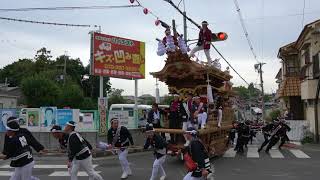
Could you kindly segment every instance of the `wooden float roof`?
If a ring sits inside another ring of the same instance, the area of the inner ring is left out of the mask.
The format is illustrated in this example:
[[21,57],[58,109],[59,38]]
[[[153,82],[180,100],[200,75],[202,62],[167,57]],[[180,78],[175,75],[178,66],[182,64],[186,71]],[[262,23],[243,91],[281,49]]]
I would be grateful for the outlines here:
[[191,60],[190,59],[187,54],[183,54],[177,50],[177,52],[168,54],[167,60],[165,65],[161,71],[157,72],[153,72],[149,73],[155,78],[157,78],[161,81],[166,83],[169,87],[172,86],[180,88],[189,87],[189,88],[200,85],[207,85],[207,74],[209,77],[211,85],[218,88],[222,86],[224,81],[229,81],[232,77],[228,72],[224,72],[214,67],[203,64],[198,63]]

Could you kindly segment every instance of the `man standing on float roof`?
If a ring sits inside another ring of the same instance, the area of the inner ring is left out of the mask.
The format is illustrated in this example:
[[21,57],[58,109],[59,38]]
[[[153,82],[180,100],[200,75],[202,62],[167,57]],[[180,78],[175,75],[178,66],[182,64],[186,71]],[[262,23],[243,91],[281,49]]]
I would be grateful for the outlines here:
[[203,21],[202,23],[202,27],[199,33],[198,43],[197,43],[196,47],[193,48],[190,53],[190,57],[194,57],[195,53],[201,50],[204,50],[204,52],[208,61],[209,66],[211,63],[212,65],[212,60],[210,54],[210,49],[212,37],[212,33],[210,29],[208,27],[208,23],[207,21]]

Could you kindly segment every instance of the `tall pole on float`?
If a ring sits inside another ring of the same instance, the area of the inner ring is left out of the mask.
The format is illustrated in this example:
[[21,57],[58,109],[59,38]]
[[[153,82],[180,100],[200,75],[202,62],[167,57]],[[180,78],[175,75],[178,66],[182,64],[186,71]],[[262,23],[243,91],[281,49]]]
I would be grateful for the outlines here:
[[184,10],[183,14],[183,18],[184,32],[184,41],[187,42],[187,20],[186,16],[187,18],[185,7],[185,0],[183,0]]
[[159,83],[158,85],[158,80],[156,77],[156,103],[159,104],[160,103],[160,99],[159,86],[158,87]]

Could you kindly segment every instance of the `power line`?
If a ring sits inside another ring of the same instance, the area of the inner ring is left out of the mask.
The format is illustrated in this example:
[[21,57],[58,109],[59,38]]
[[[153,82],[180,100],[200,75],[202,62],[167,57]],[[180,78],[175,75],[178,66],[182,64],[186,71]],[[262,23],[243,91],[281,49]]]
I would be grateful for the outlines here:
[[237,72],[234,68],[227,60],[220,52],[211,42],[211,45],[220,56],[229,66],[244,82],[249,86],[249,83]]
[[261,61],[263,61],[264,57],[264,4],[265,6],[264,0],[262,0],[262,8],[261,12],[262,14],[261,18],[262,16],[261,29]]
[[[143,8],[147,8],[145,7],[141,4],[139,0],[134,0],[139,4],[137,5],[142,7]],[[160,18],[151,11],[148,12],[156,18],[158,19]]]
[[0,9],[0,12],[8,12],[25,11],[49,11],[66,10],[84,10],[101,9],[111,9],[128,8],[132,8],[139,7],[139,5],[122,5],[118,6],[79,6],[61,7],[49,7],[31,8],[22,8],[4,9]]
[[247,30],[245,25],[244,22],[242,14],[240,10],[240,8],[237,0],[234,0],[234,5],[235,3],[236,10],[238,13],[241,25],[245,34],[248,44],[254,58],[258,63],[259,61],[258,62],[256,54],[255,52],[251,41]]
[[72,24],[62,23],[50,22],[40,21],[36,21],[30,20],[20,19],[5,17],[0,17],[0,20],[14,21],[19,22],[29,23],[40,24],[51,25],[62,26],[79,27],[98,27],[98,25],[93,25],[77,24]]
[[304,25],[305,9],[306,0],[303,0],[303,5],[302,18],[302,29]]

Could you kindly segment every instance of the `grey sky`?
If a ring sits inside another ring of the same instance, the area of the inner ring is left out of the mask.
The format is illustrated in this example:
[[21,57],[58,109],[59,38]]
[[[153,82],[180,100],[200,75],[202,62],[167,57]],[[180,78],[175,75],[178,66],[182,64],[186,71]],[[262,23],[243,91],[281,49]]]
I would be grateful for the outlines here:
[[[139,96],[143,93],[155,94],[155,80],[150,77],[148,72],[159,71],[164,65],[164,57],[156,56],[157,43],[154,39],[163,37],[164,29],[154,25],[155,18],[150,15],[144,15],[141,8],[130,8],[132,9],[96,10],[52,11],[12,12],[0,12],[0,16],[33,20],[65,23],[101,25],[103,33],[130,38],[146,42],[146,66],[147,78],[139,81]],[[264,67],[265,88],[267,92],[276,91],[275,76],[280,66],[277,54],[279,47],[296,40],[302,29],[302,18],[303,0],[238,0],[251,39],[259,60],[267,63]],[[32,58],[36,50],[44,46],[51,50],[54,56],[60,55],[67,51],[71,57],[80,57],[84,64],[88,64],[89,54],[89,37],[88,32],[93,29],[86,28],[63,27],[23,23],[0,20],[0,68],[20,58]],[[203,20],[207,20],[212,31],[216,32],[223,31],[228,33],[229,37],[227,41],[215,44],[223,54],[247,81],[257,83],[258,77],[253,68],[255,61],[249,49],[234,5],[232,0],[185,0],[187,13],[199,23]],[[1,0],[0,8],[44,7],[61,6],[120,5],[128,5],[130,0],[44,0]],[[166,22],[171,22],[172,17],[176,19],[179,31],[182,32],[182,17],[170,6],[162,0],[139,0],[144,5]],[[318,19],[320,15],[320,0],[306,0],[304,24]],[[125,94],[134,94],[134,81],[111,79],[112,87],[125,89]],[[189,23],[188,36],[196,39],[198,33],[193,25]],[[234,85],[244,85],[243,81],[232,72]],[[167,87],[161,82],[160,87],[160,95],[167,93]],[[219,56],[211,49],[212,57]],[[227,65],[221,60],[224,69]],[[199,57],[204,58],[204,54],[200,53]],[[180,0],[174,0],[176,4]]]

